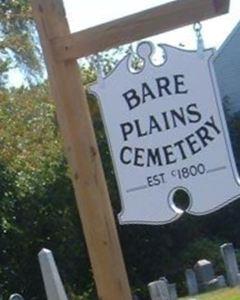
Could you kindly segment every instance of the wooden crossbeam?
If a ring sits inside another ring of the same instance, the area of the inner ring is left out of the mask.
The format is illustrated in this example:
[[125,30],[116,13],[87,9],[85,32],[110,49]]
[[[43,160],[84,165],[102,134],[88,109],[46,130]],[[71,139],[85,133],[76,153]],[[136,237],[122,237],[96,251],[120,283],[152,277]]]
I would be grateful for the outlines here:
[[52,46],[57,60],[62,60],[75,59],[93,54],[101,51],[119,46],[128,43],[171,30],[203,20],[221,15],[228,12],[230,0],[178,0],[129,16],[78,32],[64,36],[56,38],[52,41]]

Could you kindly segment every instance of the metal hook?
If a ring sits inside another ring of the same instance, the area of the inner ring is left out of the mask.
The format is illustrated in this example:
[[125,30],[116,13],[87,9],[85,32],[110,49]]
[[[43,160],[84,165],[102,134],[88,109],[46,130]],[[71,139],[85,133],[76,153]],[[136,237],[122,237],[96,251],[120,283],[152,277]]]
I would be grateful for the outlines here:
[[197,42],[197,51],[198,53],[200,58],[204,58],[204,48],[205,50],[204,42],[202,34],[202,24],[199,22],[198,22],[193,25],[193,28],[196,34]]
[[202,28],[202,24],[200,22],[196,22],[196,24],[195,22],[193,26],[194,30],[194,31],[198,33],[198,32],[201,33]]

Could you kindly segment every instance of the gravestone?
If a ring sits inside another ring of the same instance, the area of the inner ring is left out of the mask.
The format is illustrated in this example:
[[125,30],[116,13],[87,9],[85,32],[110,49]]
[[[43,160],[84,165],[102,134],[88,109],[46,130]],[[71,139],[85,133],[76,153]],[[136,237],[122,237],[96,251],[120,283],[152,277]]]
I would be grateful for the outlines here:
[[227,281],[229,285],[233,287],[240,284],[240,277],[239,270],[238,266],[234,249],[232,243],[227,243],[225,244],[224,244],[220,247],[222,256],[224,261],[227,277]]
[[212,264],[210,261],[203,259],[204,260],[200,260],[195,264],[194,269],[199,287],[202,288],[211,281],[215,279],[215,276]]
[[212,264],[210,261],[203,259],[204,260],[200,260],[195,264],[194,269],[196,276],[199,289],[200,292],[208,291],[211,290],[218,289],[221,287],[225,286],[225,280],[223,276],[220,276],[216,277],[214,271]]
[[226,281],[224,276],[222,275],[221,275],[217,277],[218,281],[218,288],[225,288],[226,286]]
[[43,249],[39,252],[38,256],[44,283],[45,289],[47,295],[47,299],[50,300],[68,300],[67,297],[66,293],[59,274],[55,261],[51,251],[47,249]]
[[169,283],[168,279],[165,277],[161,277],[160,276],[159,281],[162,281],[166,283],[168,288],[170,299],[170,300],[174,300],[178,299],[176,285],[175,283]]
[[217,283],[216,280],[212,264],[210,261],[203,259],[204,260],[200,260],[195,264],[194,269],[196,276],[198,284],[199,290],[202,291],[206,291],[207,289],[214,288]]
[[24,299],[20,294],[14,293],[16,294],[12,294],[9,298],[9,300],[24,300]]
[[178,298],[177,292],[176,285],[175,283],[170,283],[172,284],[168,284],[168,288],[170,299],[171,300],[177,300]]
[[191,269],[187,269],[185,272],[186,282],[189,296],[197,295],[199,292],[199,290],[196,276],[195,272]]
[[152,282],[148,284],[148,287],[151,298],[151,300],[171,300],[170,297],[169,293],[168,286],[167,282],[164,280],[157,280],[159,281]]

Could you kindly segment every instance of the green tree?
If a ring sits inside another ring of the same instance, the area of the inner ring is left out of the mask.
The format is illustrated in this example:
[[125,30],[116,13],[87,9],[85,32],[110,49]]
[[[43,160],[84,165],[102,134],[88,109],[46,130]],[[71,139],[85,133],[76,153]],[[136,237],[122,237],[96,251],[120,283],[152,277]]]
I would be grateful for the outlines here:
[[31,82],[38,77],[42,69],[40,55],[34,22],[33,22],[30,8],[28,0],[0,0],[0,75],[0,86],[6,83],[7,77],[7,72],[10,68],[14,68],[18,67],[21,71],[28,79]]
[[37,259],[37,254],[43,246],[53,250],[68,291],[83,293],[92,285],[91,274],[83,237],[75,204],[72,187],[62,149],[61,142],[56,122],[55,108],[47,92],[47,85],[41,85],[28,89],[14,89],[0,95],[0,195],[0,287],[3,295],[6,299],[11,292],[19,292],[29,299],[44,299],[45,295]]

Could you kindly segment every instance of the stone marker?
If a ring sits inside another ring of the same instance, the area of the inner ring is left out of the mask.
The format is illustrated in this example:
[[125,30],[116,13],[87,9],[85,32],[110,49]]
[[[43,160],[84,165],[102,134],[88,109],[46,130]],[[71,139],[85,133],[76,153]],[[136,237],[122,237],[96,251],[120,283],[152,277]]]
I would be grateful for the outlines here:
[[217,277],[207,283],[204,288],[204,291],[216,290],[220,288],[221,288],[219,284],[219,278]]
[[14,293],[16,294],[12,294],[9,298],[9,300],[24,300],[24,299],[20,294]]
[[186,282],[189,296],[197,295],[199,292],[197,280],[195,272],[191,269],[187,269],[185,272]]
[[196,276],[198,284],[199,289],[200,291],[204,291],[208,289],[209,285],[211,285],[212,286],[216,284],[215,279],[216,279],[215,276],[212,264],[210,261],[203,259],[204,260],[200,260],[195,264],[194,269]]
[[168,288],[170,299],[171,300],[177,300],[178,298],[177,292],[176,285],[175,283],[170,283],[172,284],[168,284]]
[[211,262],[205,259],[201,259],[203,260],[200,260],[195,264],[194,269],[196,275],[198,286],[200,292],[204,292],[209,290],[218,289],[218,278],[216,277],[215,276],[212,264]]
[[39,252],[38,256],[39,260],[45,288],[48,300],[68,300],[59,274],[51,251],[47,249],[43,249]]
[[224,244],[220,247],[222,256],[223,258],[227,276],[227,281],[229,285],[233,287],[240,284],[240,277],[239,270],[238,266],[234,249],[232,243],[227,243],[225,244]]
[[226,281],[224,276],[222,275],[221,275],[217,277],[218,281],[218,288],[225,288],[226,286]]
[[152,282],[148,284],[148,287],[151,298],[151,300],[170,300],[169,290],[168,289],[168,285],[165,280],[157,280],[159,281]]
[[206,260],[201,260],[196,263],[194,267],[194,272],[195,270],[198,285],[200,292],[203,291],[207,291],[211,290],[218,289],[225,286],[225,280],[224,276],[220,276],[216,277],[214,273],[213,267],[211,262]]

